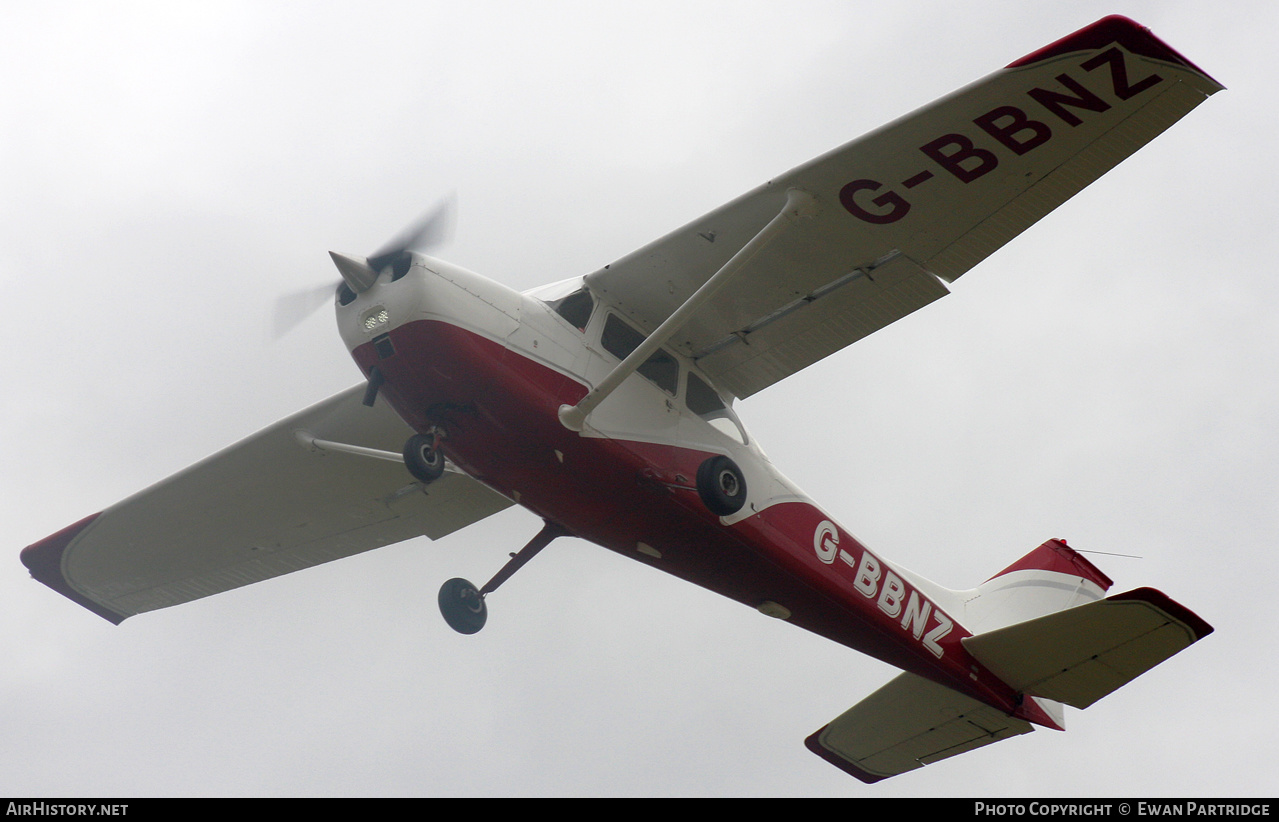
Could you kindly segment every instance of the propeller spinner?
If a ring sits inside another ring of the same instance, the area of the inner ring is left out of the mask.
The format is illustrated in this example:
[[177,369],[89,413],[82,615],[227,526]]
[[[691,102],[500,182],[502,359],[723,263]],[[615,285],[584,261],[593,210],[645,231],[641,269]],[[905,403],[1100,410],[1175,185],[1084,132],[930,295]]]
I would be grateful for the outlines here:
[[[451,238],[456,207],[454,197],[450,196],[367,258],[329,252],[346,287],[356,294],[361,293],[371,287],[380,275],[389,268],[392,272],[392,280],[402,277],[411,265],[411,251],[424,251],[444,243]],[[323,286],[300,290],[277,298],[274,320],[274,335],[278,339],[305,320],[330,298],[334,290],[334,284],[330,283]]]

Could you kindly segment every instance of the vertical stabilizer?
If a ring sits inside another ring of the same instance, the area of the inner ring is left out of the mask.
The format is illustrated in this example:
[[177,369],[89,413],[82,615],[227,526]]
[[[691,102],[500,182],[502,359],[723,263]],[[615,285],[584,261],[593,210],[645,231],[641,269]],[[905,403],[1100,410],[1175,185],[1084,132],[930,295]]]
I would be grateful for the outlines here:
[[966,627],[975,635],[1066,609],[1101,600],[1113,582],[1083,556],[1068,546],[1064,540],[1054,539],[1044,543],[973,590],[966,593],[963,620]]

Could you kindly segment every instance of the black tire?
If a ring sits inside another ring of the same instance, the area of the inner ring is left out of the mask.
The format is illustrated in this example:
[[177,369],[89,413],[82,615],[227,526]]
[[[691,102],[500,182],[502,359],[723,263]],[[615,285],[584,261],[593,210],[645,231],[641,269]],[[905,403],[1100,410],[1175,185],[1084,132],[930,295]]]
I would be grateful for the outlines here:
[[700,497],[709,510],[720,516],[729,516],[739,511],[747,500],[747,489],[745,479],[740,469],[733,460],[725,456],[716,456],[708,459],[699,467],[697,478],[697,488]]
[[417,434],[407,440],[403,453],[405,465],[413,477],[425,484],[433,482],[441,477],[445,470],[445,459],[443,453],[435,447],[435,438],[430,436]]
[[476,633],[483,628],[486,622],[487,612],[485,602],[474,585],[465,579],[455,578],[444,583],[439,592],[438,601],[441,612],[446,622],[457,632],[468,635]]

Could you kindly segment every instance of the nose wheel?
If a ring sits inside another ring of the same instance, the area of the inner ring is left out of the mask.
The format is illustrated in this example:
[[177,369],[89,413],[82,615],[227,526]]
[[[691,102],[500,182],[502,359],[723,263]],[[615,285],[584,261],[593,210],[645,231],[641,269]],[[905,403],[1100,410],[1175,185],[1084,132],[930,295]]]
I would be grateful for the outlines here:
[[556,538],[571,533],[561,526],[548,521],[535,537],[518,552],[511,554],[511,558],[483,588],[477,590],[473,584],[462,578],[449,579],[441,588],[438,597],[439,606],[446,623],[461,634],[475,634],[484,627],[487,617],[485,597],[494,591],[543,548]]

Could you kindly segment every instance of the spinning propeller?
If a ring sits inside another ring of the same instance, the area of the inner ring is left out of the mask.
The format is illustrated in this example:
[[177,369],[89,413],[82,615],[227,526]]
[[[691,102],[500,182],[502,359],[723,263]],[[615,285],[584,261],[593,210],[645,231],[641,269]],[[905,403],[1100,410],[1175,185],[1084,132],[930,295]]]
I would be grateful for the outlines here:
[[[391,269],[393,280],[405,275],[411,263],[411,251],[424,251],[447,242],[452,236],[456,206],[454,196],[449,196],[369,257],[364,258],[329,252],[343,279],[335,287],[351,289],[352,295],[366,291],[385,270]],[[278,340],[311,315],[333,295],[335,284],[329,283],[322,286],[305,289],[280,296],[277,300],[274,318],[274,336]]]

